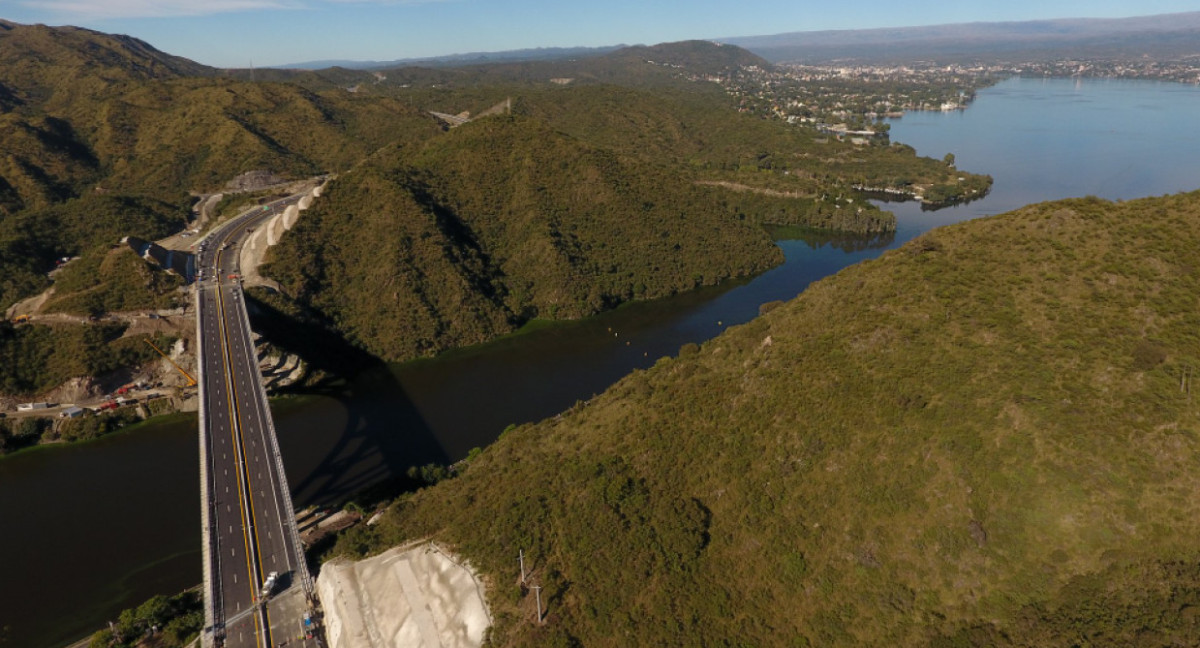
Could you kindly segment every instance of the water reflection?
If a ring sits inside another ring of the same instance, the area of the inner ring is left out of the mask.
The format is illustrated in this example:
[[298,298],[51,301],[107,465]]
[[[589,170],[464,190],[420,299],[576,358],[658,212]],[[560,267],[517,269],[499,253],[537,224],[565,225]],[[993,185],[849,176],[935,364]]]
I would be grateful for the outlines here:
[[792,226],[771,226],[767,229],[775,241],[794,240],[805,242],[812,251],[827,246],[847,254],[865,251],[886,249],[894,243],[896,238],[896,231],[867,234],[857,234]]

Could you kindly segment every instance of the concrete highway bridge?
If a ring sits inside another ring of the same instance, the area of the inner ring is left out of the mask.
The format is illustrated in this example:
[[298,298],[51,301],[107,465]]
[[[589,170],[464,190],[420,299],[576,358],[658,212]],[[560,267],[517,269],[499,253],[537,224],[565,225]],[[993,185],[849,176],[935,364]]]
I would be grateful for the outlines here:
[[243,213],[209,234],[196,248],[194,293],[197,307],[197,332],[200,379],[200,438],[205,614],[204,647],[243,648],[320,647],[320,639],[308,637],[306,621],[315,604],[314,591],[297,530],[294,510],[252,339],[240,279],[238,251],[250,233],[308,195],[300,194]]

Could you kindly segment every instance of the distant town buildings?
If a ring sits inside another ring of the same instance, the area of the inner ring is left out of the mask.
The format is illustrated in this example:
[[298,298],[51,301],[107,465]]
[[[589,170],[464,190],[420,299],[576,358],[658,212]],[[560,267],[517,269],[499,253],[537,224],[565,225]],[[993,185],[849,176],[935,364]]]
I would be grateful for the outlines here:
[[842,138],[849,137],[857,144],[887,139],[888,125],[884,120],[901,117],[907,111],[953,111],[965,109],[975,97],[977,91],[1011,76],[1035,76],[1149,79],[1200,84],[1200,61],[1108,60],[1071,60],[1035,62],[915,62],[903,64],[850,64],[828,65],[783,64],[770,69],[747,65],[720,73],[686,75],[690,80],[717,83],[735,100],[739,111],[800,125],[806,125]]

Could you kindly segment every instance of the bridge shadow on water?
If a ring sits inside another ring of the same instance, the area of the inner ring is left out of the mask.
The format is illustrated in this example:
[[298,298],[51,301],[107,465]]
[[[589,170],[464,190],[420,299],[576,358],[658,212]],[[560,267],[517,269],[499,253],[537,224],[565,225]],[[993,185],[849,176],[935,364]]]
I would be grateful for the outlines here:
[[367,502],[389,498],[421,484],[406,475],[413,466],[449,463],[448,455],[431,428],[385,362],[353,345],[316,323],[288,315],[269,304],[247,294],[253,329],[279,348],[302,355],[311,370],[325,375],[317,384],[282,392],[292,397],[271,405],[295,506],[338,504],[352,499]]

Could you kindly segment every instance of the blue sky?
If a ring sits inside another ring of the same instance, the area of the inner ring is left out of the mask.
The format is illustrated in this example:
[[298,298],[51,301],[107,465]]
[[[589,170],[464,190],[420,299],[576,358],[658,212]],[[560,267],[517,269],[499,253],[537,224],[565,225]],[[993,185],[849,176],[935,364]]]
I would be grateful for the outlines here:
[[217,67],[269,66],[323,59],[388,60],[459,53],[541,47],[647,44],[679,40],[774,34],[783,32],[1075,17],[1125,17],[1197,10],[1196,0],[988,0],[859,0],[854,3],[825,0],[189,0],[0,0],[0,17],[20,23],[69,24],[141,38],[159,49]]

